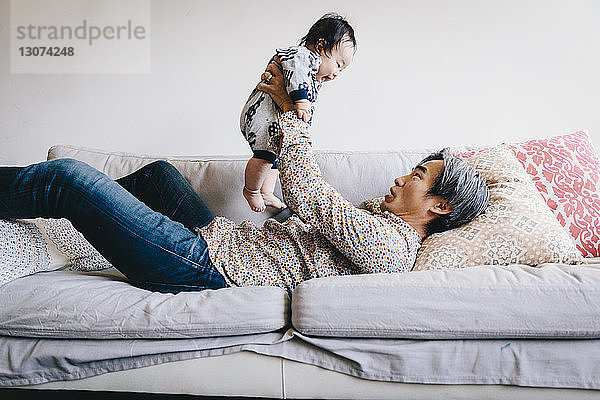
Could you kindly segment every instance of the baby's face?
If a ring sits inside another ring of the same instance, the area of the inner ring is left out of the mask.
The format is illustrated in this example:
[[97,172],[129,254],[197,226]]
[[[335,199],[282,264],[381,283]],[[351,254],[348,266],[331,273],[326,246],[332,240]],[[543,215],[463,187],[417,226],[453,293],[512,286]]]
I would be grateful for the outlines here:
[[339,45],[332,49],[331,53],[328,56],[324,51],[318,52],[321,58],[321,62],[316,77],[319,82],[325,82],[330,81],[336,78],[342,70],[346,68],[352,62],[354,54],[354,47],[350,41],[342,41]]

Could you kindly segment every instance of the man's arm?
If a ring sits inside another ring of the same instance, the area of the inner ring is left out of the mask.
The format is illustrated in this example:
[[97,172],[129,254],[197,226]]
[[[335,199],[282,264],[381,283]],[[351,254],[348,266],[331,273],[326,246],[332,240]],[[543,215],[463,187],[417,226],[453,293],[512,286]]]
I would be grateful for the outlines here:
[[339,251],[352,261],[357,268],[353,273],[403,272],[411,270],[413,261],[406,238],[397,231],[388,223],[379,218],[358,209],[345,199],[330,185],[324,180],[312,152],[307,124],[297,118],[293,111],[282,115],[280,119],[280,125],[283,135],[278,161],[282,191],[290,208],[296,212],[302,220],[317,228]]
[[409,253],[406,237],[397,232],[391,225],[372,215],[358,209],[346,200],[323,179],[320,169],[312,153],[308,125],[297,117],[293,111],[293,103],[285,91],[280,71],[274,65],[266,70],[273,74],[269,84],[259,84],[258,89],[267,91],[284,111],[279,121],[282,134],[278,161],[282,190],[289,207],[298,214],[301,219],[315,227],[343,254],[352,261],[357,268],[353,273],[400,272],[409,271],[414,261]]

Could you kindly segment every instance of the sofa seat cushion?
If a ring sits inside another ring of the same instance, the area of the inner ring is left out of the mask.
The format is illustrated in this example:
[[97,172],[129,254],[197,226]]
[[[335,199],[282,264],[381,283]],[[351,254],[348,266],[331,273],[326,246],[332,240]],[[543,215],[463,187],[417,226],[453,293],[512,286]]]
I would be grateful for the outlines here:
[[320,278],[301,283],[294,291],[292,303],[292,324],[299,331],[307,335],[375,338],[437,339],[536,338],[600,338],[600,264],[579,266],[556,264],[545,264],[536,268],[517,264],[508,266],[478,266],[467,269],[418,271],[404,274],[383,274]]
[[130,285],[115,268],[93,272],[56,271],[40,273],[14,280],[0,287],[0,335],[27,337],[90,339],[175,339],[243,335],[276,331],[289,325],[289,297],[283,289],[272,287],[258,287],[230,288],[173,294],[166,294],[144,290]]

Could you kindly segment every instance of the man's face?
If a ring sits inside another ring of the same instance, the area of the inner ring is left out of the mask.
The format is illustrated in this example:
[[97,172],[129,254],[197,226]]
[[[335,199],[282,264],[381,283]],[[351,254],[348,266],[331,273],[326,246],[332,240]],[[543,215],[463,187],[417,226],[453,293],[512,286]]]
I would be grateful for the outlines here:
[[395,179],[395,185],[390,188],[390,194],[386,195],[384,203],[381,206],[382,211],[388,211],[401,217],[408,217],[421,219],[432,217],[429,213],[430,209],[439,203],[444,200],[438,196],[427,196],[428,192],[433,185],[437,177],[443,171],[443,160],[433,160],[418,166],[409,174]]

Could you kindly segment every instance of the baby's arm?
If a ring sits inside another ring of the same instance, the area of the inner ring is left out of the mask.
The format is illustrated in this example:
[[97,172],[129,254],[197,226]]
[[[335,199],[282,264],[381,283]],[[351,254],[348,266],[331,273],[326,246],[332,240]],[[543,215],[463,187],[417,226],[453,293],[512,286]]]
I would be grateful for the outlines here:
[[311,98],[314,94],[310,90],[312,84],[311,77],[313,68],[318,68],[318,61],[311,58],[309,50],[301,47],[294,47],[287,49],[277,49],[277,55],[279,56],[284,73],[286,88],[295,106],[296,113],[303,121],[308,122],[311,116],[311,102],[315,100]]

